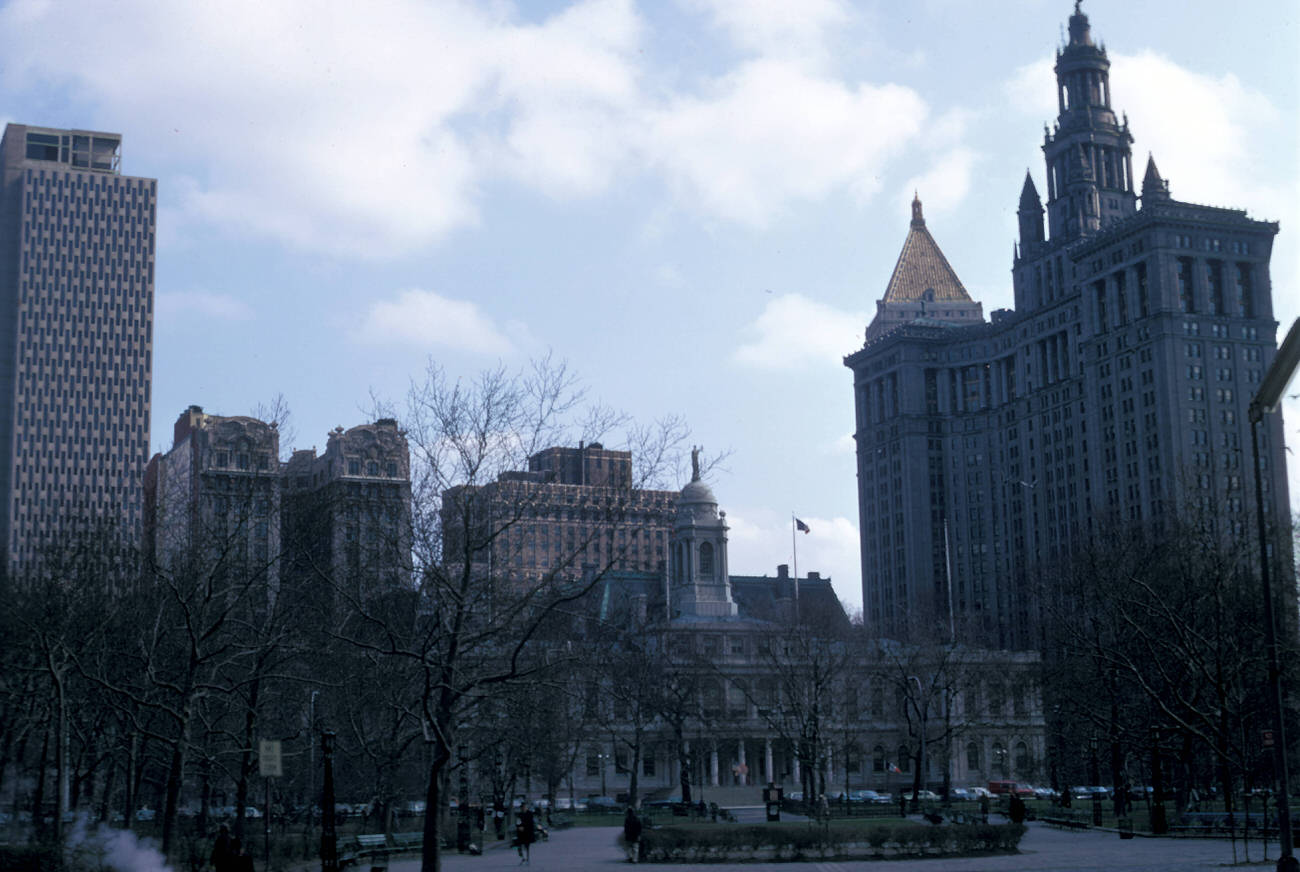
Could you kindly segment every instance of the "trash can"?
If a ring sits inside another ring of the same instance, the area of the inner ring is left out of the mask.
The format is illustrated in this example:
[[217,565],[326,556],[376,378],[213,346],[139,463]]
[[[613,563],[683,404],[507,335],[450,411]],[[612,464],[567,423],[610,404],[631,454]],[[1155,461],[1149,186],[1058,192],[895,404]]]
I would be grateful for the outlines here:
[[781,804],[783,797],[783,788],[770,785],[763,789],[763,796],[766,812],[766,820],[770,822],[780,822],[780,814]]

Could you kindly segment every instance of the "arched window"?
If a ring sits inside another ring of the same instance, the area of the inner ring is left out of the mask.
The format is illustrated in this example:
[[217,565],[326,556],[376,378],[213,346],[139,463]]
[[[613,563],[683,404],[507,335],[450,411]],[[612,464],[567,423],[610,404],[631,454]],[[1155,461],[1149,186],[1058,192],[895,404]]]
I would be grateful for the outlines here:
[[899,746],[898,751],[897,766],[900,772],[910,772],[911,760],[911,756],[909,750],[906,746]]
[[712,578],[714,574],[714,556],[712,543],[704,542],[699,546],[700,576],[703,578]]
[[976,742],[972,741],[966,745],[967,769],[971,772],[978,772],[981,766],[980,753],[980,747]]
[[993,764],[1000,775],[1005,778],[1009,775],[1007,754],[1006,750],[1001,743],[995,742],[992,747],[992,752]]
[[881,773],[885,771],[886,765],[885,749],[882,746],[878,745],[873,748],[873,759],[872,766],[873,772]]
[[1015,747],[1015,753],[1014,762],[1015,770],[1018,776],[1028,775],[1031,768],[1031,762],[1029,752],[1026,743],[1022,742],[1018,742]]

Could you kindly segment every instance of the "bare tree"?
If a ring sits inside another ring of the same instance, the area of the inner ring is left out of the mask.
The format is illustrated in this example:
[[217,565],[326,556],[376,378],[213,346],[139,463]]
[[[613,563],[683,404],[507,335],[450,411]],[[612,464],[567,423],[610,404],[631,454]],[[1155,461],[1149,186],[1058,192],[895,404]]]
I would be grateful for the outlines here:
[[[335,633],[358,648],[406,663],[419,685],[419,716],[429,749],[422,869],[431,872],[440,869],[440,810],[446,805],[449,772],[455,764],[459,733],[479,712],[490,713],[492,699],[510,685],[538,680],[550,665],[539,642],[565,626],[567,609],[596,584],[612,564],[613,556],[603,545],[602,532],[626,524],[630,489],[651,484],[663,469],[644,464],[632,480],[613,484],[602,503],[603,525],[557,547],[538,572],[512,573],[513,555],[528,543],[517,535],[536,508],[538,495],[525,481],[510,481],[504,474],[527,469],[528,458],[544,448],[580,439],[607,439],[628,422],[620,415],[591,409],[579,384],[563,364],[544,359],[514,374],[500,367],[470,380],[454,380],[432,364],[422,380],[412,385],[402,420],[411,449],[412,504],[410,526],[412,588],[406,614],[339,578],[331,579],[335,594],[346,601],[346,614]],[[634,429],[629,439],[658,463],[670,458],[684,432],[674,420],[659,428],[657,439]]]

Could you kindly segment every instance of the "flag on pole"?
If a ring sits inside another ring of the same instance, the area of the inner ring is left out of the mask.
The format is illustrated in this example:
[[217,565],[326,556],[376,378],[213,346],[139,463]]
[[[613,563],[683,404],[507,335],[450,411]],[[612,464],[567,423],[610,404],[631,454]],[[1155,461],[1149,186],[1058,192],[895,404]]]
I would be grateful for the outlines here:
[[806,533],[810,533],[810,527],[804,522],[796,517],[795,520],[796,526],[796,530]]

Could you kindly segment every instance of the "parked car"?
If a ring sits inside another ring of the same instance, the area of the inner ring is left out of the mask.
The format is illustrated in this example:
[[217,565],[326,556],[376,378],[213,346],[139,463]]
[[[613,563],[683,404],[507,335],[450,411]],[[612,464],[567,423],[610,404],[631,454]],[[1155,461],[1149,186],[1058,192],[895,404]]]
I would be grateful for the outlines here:
[[[936,802],[940,800],[939,794],[927,789],[921,789],[918,794],[920,802]],[[913,792],[909,790],[902,795],[910,802],[913,797]]]
[[977,800],[980,798],[985,797],[992,798],[993,794],[985,787],[976,786],[974,787],[966,788],[973,796]]
[[586,801],[588,811],[607,811],[614,810],[619,808],[619,804],[613,797],[605,796],[589,796]]
[[1009,780],[994,780],[988,782],[987,788],[992,796],[1010,795],[1015,792],[1016,782]]
[[574,809],[574,802],[572,798],[564,796],[556,797],[554,808],[561,811],[569,811]]
[[869,789],[853,790],[849,795],[850,801],[871,804],[890,804],[893,800],[889,797]]
[[952,801],[972,801],[977,797],[968,789],[961,787],[952,787],[949,791],[949,799]]
[[679,795],[645,801],[642,805],[646,808],[657,809],[669,809],[681,803],[681,797]]

